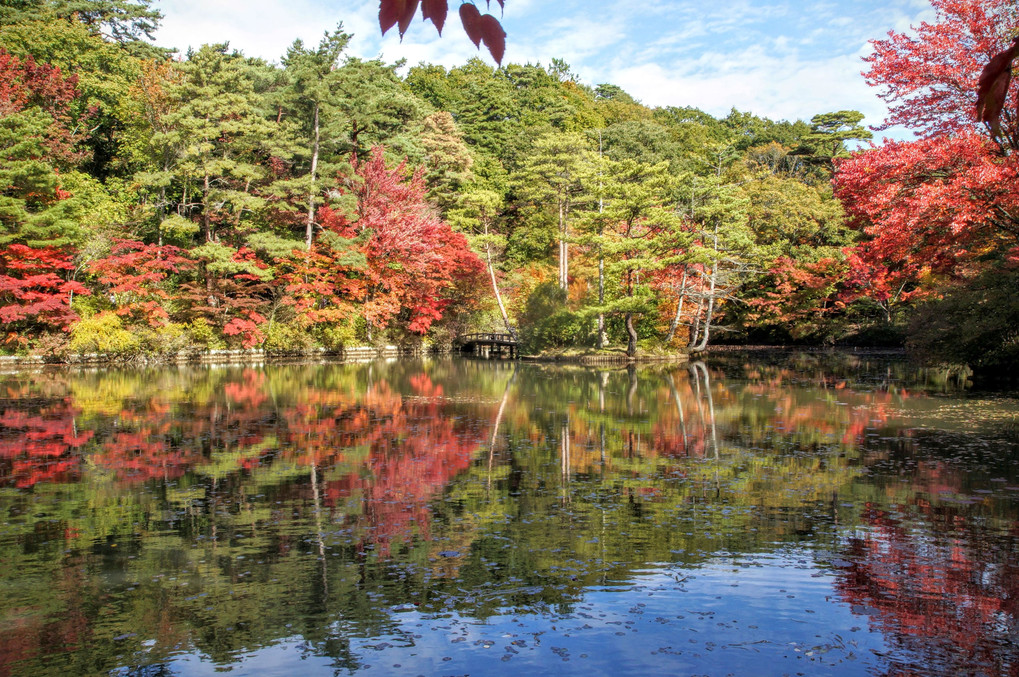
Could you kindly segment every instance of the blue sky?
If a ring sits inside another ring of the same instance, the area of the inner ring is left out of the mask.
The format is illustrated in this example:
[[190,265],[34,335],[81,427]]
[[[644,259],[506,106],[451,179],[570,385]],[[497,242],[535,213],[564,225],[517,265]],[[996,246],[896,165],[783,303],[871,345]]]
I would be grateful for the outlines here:
[[[845,109],[858,109],[866,115],[865,124],[879,124],[886,114],[885,106],[860,75],[869,40],[884,38],[889,30],[904,31],[934,17],[928,0],[732,0],[710,3],[699,0],[507,0],[502,20],[508,34],[505,62],[550,62],[553,57],[565,60],[585,84],[613,83],[649,106],[694,106],[721,117],[733,107],[777,120],[808,119],[816,113]],[[378,0],[156,0],[165,17],[156,39],[159,44],[184,50],[206,43],[226,41],[246,54],[277,62],[296,37],[312,44],[341,21],[354,38],[349,51],[354,55],[456,66],[479,54],[463,33],[455,13],[459,0],[450,0],[451,14],[441,39],[430,24],[416,20],[401,43],[394,29],[384,38],[378,33]],[[892,130],[889,136],[904,137],[904,130]],[[499,16],[498,4],[492,0],[492,12]]]

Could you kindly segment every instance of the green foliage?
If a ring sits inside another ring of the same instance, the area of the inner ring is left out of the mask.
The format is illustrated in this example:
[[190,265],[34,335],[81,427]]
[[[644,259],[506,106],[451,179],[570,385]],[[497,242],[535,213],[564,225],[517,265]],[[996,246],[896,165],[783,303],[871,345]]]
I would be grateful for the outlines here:
[[223,338],[215,328],[203,317],[199,317],[184,325],[188,336],[191,342],[195,345],[203,349],[220,349],[225,348],[226,344]]
[[920,307],[909,327],[908,348],[927,363],[967,365],[981,375],[1002,376],[1019,376],[1019,270],[990,269],[968,284],[959,286],[947,292],[942,299],[929,302]]
[[[173,61],[147,42],[161,17],[152,0],[20,0],[0,4],[0,49],[53,66],[50,78],[65,85],[61,106],[35,100],[0,117],[0,243],[67,247],[64,281],[100,288],[99,280],[83,272],[110,254],[122,237],[160,250],[117,295],[137,293],[130,286],[158,276],[165,309],[178,321],[206,317],[150,336],[139,328],[140,349],[170,355],[182,344],[207,348],[224,346],[223,328],[260,341],[276,353],[316,344],[334,349],[366,340],[365,326],[354,323],[384,290],[366,287],[373,230],[358,203],[365,185],[349,168],[381,143],[388,160],[407,159],[406,175],[421,171],[431,203],[487,263],[483,283],[460,268],[451,272],[451,303],[435,305],[431,340],[489,327],[496,305],[520,316],[520,329],[535,350],[589,342],[596,317],[610,338],[650,345],[706,314],[724,315],[722,322],[745,328],[765,320],[738,311],[759,295],[782,296],[786,289],[768,277],[779,255],[805,265],[836,258],[849,241],[843,216],[827,187],[827,162],[865,134],[853,110],[818,115],[810,122],[776,122],[736,109],[721,120],[695,108],[650,108],[613,83],[585,85],[567,63],[489,65],[478,58],[453,68],[421,63],[403,75],[402,65],[348,56],[349,35],[340,23],[316,44],[294,41],[276,65],[247,57],[224,44],[204,45]],[[333,299],[307,302],[295,317],[323,316],[303,330],[278,310],[302,303],[299,290],[317,285],[294,252],[317,252],[345,271]],[[78,289],[75,308],[93,320],[111,309],[106,292],[84,301]],[[561,299],[541,285],[558,260]],[[385,260],[388,273],[400,273],[411,261]],[[432,250],[429,272],[443,267]],[[419,270],[410,280],[431,279]]]
[[191,250],[191,255],[196,259],[205,262],[208,271],[218,275],[227,275],[240,273],[253,276],[262,279],[269,279],[272,275],[271,271],[260,267],[250,261],[237,258],[238,250],[216,242],[208,242]]
[[8,26],[31,21],[76,20],[98,37],[108,35],[113,41],[133,47],[144,38],[152,39],[162,15],[158,10],[151,8],[152,0],[10,0],[0,4],[0,26]]
[[193,351],[196,347],[192,340],[188,325],[177,323],[168,323],[156,328],[146,326],[136,329],[146,352],[160,356],[174,356]]
[[174,213],[161,221],[159,225],[159,231],[165,237],[175,241],[186,242],[199,232],[200,228],[199,224],[182,217],[178,214]]
[[328,350],[337,351],[349,346],[358,344],[365,335],[365,321],[363,317],[359,316],[349,319],[341,324],[327,325],[320,325],[315,328],[315,336],[319,344]]
[[124,357],[136,354],[140,351],[142,344],[138,337],[123,326],[122,319],[113,312],[105,311],[88,318],[83,319],[72,327],[69,347],[74,353],[85,354],[96,353],[118,357]]
[[834,158],[849,156],[848,142],[869,140],[873,138],[873,134],[859,123],[865,118],[861,112],[849,110],[813,115],[809,133],[802,136],[802,152],[809,154],[820,161],[830,163]]
[[273,322],[268,327],[262,347],[268,354],[283,355],[291,355],[306,352],[312,348],[314,344],[313,338],[307,330],[295,323],[289,322]]
[[559,349],[573,346],[586,341],[589,324],[581,315],[569,309],[566,304],[566,292],[553,282],[546,282],[537,286],[528,297],[524,310],[518,321],[520,329],[520,341],[525,352],[534,354],[550,349]]

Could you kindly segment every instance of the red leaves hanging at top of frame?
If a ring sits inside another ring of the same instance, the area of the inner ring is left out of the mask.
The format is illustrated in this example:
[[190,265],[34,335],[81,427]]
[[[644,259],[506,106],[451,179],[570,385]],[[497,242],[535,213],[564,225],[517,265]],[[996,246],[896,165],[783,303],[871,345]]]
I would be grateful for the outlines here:
[[[448,12],[448,0],[380,0],[379,21],[382,34],[397,25],[402,40],[420,5],[423,20],[431,21],[441,36]],[[481,14],[474,2],[465,2],[460,5],[459,12],[462,25],[470,40],[479,48],[483,42],[494,60],[501,65],[505,50],[506,33],[497,18],[490,14]],[[496,0],[502,9],[506,0]],[[486,0],[486,6],[490,6],[491,0]]]
[[979,79],[976,111],[978,120],[989,124],[993,135],[997,137],[1000,127],[1000,116],[1006,100],[1011,80],[1013,62],[1019,54],[1019,37],[1016,37],[1008,48],[996,54],[984,68]]

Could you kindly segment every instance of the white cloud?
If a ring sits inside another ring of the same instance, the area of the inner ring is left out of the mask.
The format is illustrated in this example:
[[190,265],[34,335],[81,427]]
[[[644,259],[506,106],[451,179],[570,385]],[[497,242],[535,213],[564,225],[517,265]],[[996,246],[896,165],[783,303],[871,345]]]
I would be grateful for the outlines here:
[[[503,23],[509,34],[505,61],[550,63],[552,57],[565,59],[589,84],[615,83],[648,105],[692,105],[721,116],[734,107],[774,119],[808,119],[816,113],[842,109],[860,109],[869,124],[878,124],[887,111],[860,74],[869,39],[882,39],[890,29],[901,31],[933,17],[928,0],[860,0],[850,3],[815,0],[737,0],[708,6],[695,0],[563,0],[557,3],[537,3],[532,0],[507,0]],[[401,42],[394,29],[384,37],[378,35],[378,0],[349,0],[341,4],[331,0],[162,0],[161,7],[166,16],[156,41],[183,49],[209,42],[227,42],[249,55],[277,61],[296,37],[312,45],[342,20],[346,31],[355,34],[349,52],[364,58],[405,59],[412,65],[422,61],[452,67],[480,54],[463,34],[453,3],[441,40],[431,25],[416,19]],[[498,15],[499,7],[492,1],[492,11]]]
[[[746,54],[745,60],[736,60],[718,55],[709,56],[685,68],[668,68],[660,64],[650,63],[614,69],[606,74],[604,81],[624,84],[624,89],[649,106],[695,106],[717,116],[725,116],[732,107],[774,119],[808,119],[816,113],[845,109],[858,109],[866,115],[868,123],[875,124],[885,115],[885,108],[859,75],[859,60],[854,54],[815,62],[804,62],[791,58],[774,58],[758,52]],[[706,68],[704,62],[716,58],[713,69]]]
[[[250,56],[260,56],[274,62],[284,54],[287,47],[297,38],[316,45],[324,32],[334,28],[340,18],[336,10],[321,3],[307,0],[289,0],[283,3],[276,0],[217,0],[213,2],[198,0],[164,0],[160,7],[165,16],[156,37],[157,44],[180,49],[183,54],[189,47],[196,48],[203,44],[229,42],[231,46]],[[350,23],[364,23],[355,13],[355,17],[345,17],[345,30],[358,29]]]

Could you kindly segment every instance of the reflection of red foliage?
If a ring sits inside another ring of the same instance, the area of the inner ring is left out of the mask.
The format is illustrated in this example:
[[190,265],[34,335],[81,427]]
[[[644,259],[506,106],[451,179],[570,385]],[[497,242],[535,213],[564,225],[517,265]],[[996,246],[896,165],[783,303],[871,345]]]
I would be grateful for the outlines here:
[[436,399],[406,401],[384,382],[375,384],[366,395],[344,397],[323,391],[309,390],[302,405],[283,413],[289,431],[287,448],[298,450],[296,462],[320,464],[323,468],[345,460],[349,451],[367,450],[356,471],[325,483],[326,503],[334,507],[345,498],[360,493],[364,504],[360,526],[366,530],[366,544],[373,544],[381,555],[389,554],[391,544],[408,542],[417,534],[427,537],[430,518],[428,505],[456,475],[468,468],[479,445],[475,434],[455,427],[455,419],[445,411],[441,396],[442,389],[422,373],[410,378],[415,390]]
[[[872,621],[894,644],[916,656],[917,664],[895,674],[906,675],[914,667],[920,674],[969,675],[1019,675],[1019,649],[1014,642],[1019,610],[1019,561],[1015,552],[1002,552],[998,546],[1000,539],[951,509],[934,510],[920,505],[923,513],[920,525],[872,508],[864,517],[873,529],[865,536],[852,538],[844,555],[851,563],[841,571],[836,587],[845,599],[871,615]],[[941,524],[923,524],[927,520]]]
[[134,431],[117,431],[104,440],[101,452],[92,456],[96,466],[112,473],[122,482],[143,482],[153,478],[174,479],[181,477],[197,459],[192,449],[169,449],[164,432],[149,426],[143,426]]
[[243,373],[243,384],[235,381],[228,383],[224,386],[224,391],[228,398],[237,404],[252,408],[256,408],[266,401],[268,397],[264,389],[265,379],[264,372],[246,368]]
[[4,410],[0,415],[0,486],[30,487],[40,482],[63,482],[76,480],[81,470],[81,457],[74,452],[91,439],[92,431],[77,431],[74,421],[75,412],[66,401],[60,401],[44,407],[34,414],[21,410]]
[[426,373],[420,373],[410,377],[409,382],[417,394],[423,397],[443,397],[443,389],[441,385],[437,385],[433,383]]

